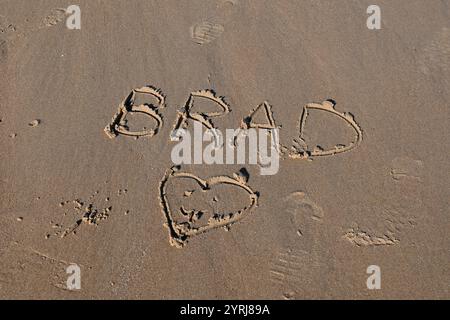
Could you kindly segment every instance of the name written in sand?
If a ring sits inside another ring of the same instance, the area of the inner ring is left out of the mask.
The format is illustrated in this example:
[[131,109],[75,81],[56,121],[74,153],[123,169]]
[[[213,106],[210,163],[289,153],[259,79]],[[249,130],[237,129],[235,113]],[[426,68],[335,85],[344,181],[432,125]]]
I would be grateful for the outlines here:
[[[278,137],[278,131],[282,126],[276,123],[272,106],[266,101],[259,104],[242,120],[240,126],[226,129],[226,140],[215,123],[218,118],[227,116],[232,112],[232,108],[223,96],[219,96],[211,88],[191,92],[184,105],[178,110],[169,141],[178,143],[172,149],[171,158],[174,166],[167,170],[159,185],[160,203],[169,233],[169,243],[180,249],[193,237],[220,228],[228,231],[232,224],[239,222],[257,207],[260,194],[248,185],[249,174],[245,167],[232,176],[225,175],[202,177],[181,169],[181,164],[226,164],[259,165],[262,174],[274,174],[278,172],[279,159],[288,158],[302,160],[311,160],[317,157],[331,157],[351,151],[357,148],[363,142],[363,130],[350,112],[341,112],[336,109],[336,101],[329,99],[319,103],[309,103],[300,108],[297,130],[291,134],[286,146]],[[144,137],[151,138],[159,133],[164,124],[164,110],[166,110],[166,97],[162,90],[152,85],[148,85],[132,90],[120,104],[118,109],[104,129],[107,136],[112,139],[120,135],[137,138]],[[310,141],[307,128],[318,126],[315,119],[310,113],[319,113],[338,119],[339,123],[352,131],[345,139],[337,139],[331,143],[324,141]],[[235,195],[242,196],[242,202],[240,207],[224,210],[218,191],[225,187],[232,188]],[[194,187],[175,194],[170,190],[180,182],[189,180]],[[152,121],[151,125],[131,125],[135,115],[145,116]],[[199,310],[208,313],[209,309],[189,309],[189,304],[182,314],[198,314]],[[263,130],[263,138],[251,139],[250,132],[257,136],[255,130]],[[199,206],[200,194],[206,197],[207,207]],[[260,144],[270,138],[270,158],[267,152],[267,144]],[[188,130],[193,124],[193,140]],[[207,146],[203,149],[203,142],[209,142]],[[248,152],[248,162],[245,156]],[[190,206],[184,205],[190,201]]]

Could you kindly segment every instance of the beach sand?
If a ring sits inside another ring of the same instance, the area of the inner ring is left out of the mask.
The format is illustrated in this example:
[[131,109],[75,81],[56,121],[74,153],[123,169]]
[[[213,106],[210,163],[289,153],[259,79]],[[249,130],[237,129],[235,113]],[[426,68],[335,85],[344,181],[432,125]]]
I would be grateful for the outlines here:
[[[450,2],[414,0],[376,1],[381,10],[381,30],[370,30],[366,24],[369,0],[280,1],[174,1],[77,1],[81,11],[81,30],[67,29],[66,1],[0,0],[0,299],[66,299],[449,299],[449,200]],[[232,111],[212,121],[218,129],[238,128],[245,117],[265,100],[270,105],[282,145],[289,149],[299,135],[300,118],[307,104],[332,106],[333,114],[323,109],[310,110],[303,132],[310,146],[317,146],[317,156],[297,157],[285,152],[275,175],[261,175],[259,165],[185,165],[173,172],[171,131],[190,94],[202,90],[214,90]],[[130,113],[129,126],[159,129],[153,136],[135,138],[117,132],[110,137],[103,131],[131,91],[149,85],[155,87],[152,103],[160,118],[148,119]],[[223,212],[243,212],[222,224],[203,222],[208,228],[177,242],[170,233],[165,202],[180,203],[194,216],[212,207],[211,200]],[[75,263],[81,270],[81,290],[69,290],[67,267]],[[367,268],[373,264],[381,269],[381,290],[369,290]],[[320,156],[336,146],[349,146],[360,138],[360,142],[343,152]],[[190,175],[177,181],[176,173]]]

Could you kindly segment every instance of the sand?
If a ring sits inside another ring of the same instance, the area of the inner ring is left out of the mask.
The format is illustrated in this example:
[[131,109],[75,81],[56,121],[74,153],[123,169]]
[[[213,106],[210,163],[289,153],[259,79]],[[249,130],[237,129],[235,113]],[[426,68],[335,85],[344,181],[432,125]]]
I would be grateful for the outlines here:
[[[0,298],[63,299],[449,299],[449,201],[450,1],[378,0],[382,15],[381,30],[369,30],[366,25],[368,1],[242,1],[114,1],[80,0],[81,30],[66,28],[65,1],[0,0]],[[200,106],[188,116],[182,114],[189,97],[212,98],[216,108],[223,100],[223,116],[210,119],[214,128],[251,128],[258,124],[279,128],[281,158],[277,175],[261,175],[259,165],[187,165],[172,169],[171,151],[176,143],[169,138],[178,121],[208,122]],[[74,263],[81,269],[81,290],[67,289],[67,268]],[[369,290],[366,283],[370,264],[381,267],[381,289]],[[133,92],[138,100],[151,97],[151,109],[139,103],[121,104]],[[182,211],[187,221],[183,228],[166,203]],[[205,217],[205,208],[234,215]],[[140,105],[148,117],[136,116]],[[260,105],[267,114],[252,114]],[[123,110],[129,113],[127,126],[123,121]]]

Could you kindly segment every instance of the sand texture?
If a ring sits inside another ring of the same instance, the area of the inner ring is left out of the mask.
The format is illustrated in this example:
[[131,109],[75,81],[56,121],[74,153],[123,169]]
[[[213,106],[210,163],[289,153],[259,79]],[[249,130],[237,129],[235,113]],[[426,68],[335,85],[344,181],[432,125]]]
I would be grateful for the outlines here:
[[[206,1],[80,0],[81,30],[67,29],[67,1],[0,0],[0,299],[424,299],[449,299],[450,269],[450,193],[450,0],[378,0],[382,13],[381,30],[369,30],[366,25],[368,0],[252,0]],[[198,164],[175,166],[171,158],[174,128],[192,130],[193,122],[205,129],[278,129],[279,173],[262,176],[258,164]],[[73,263],[81,268],[81,290],[68,290],[66,269]],[[366,283],[370,264],[381,267],[381,290],[368,290]]]

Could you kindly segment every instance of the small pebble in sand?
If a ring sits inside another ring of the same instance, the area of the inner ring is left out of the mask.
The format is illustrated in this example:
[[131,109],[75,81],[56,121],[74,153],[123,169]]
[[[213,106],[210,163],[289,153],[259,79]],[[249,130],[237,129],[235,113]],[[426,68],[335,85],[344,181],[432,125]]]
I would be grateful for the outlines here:
[[10,138],[14,138],[18,135],[15,133],[13,133],[9,135]]
[[74,200],[73,201],[73,202],[76,206],[76,208],[81,209],[84,204],[83,202],[78,199]]
[[41,122],[39,119],[36,119],[32,121],[28,124],[30,127],[35,127],[39,125]]
[[128,215],[130,211],[128,210],[126,210],[124,214],[127,215]]
[[189,197],[195,192],[193,191],[188,190],[184,192],[184,197]]
[[23,221],[23,217],[19,217],[18,216],[17,221],[22,222]]
[[107,202],[111,199],[108,197],[104,200]]
[[291,300],[295,298],[296,294],[294,291],[289,291],[285,293],[284,292],[283,297],[287,300]]

